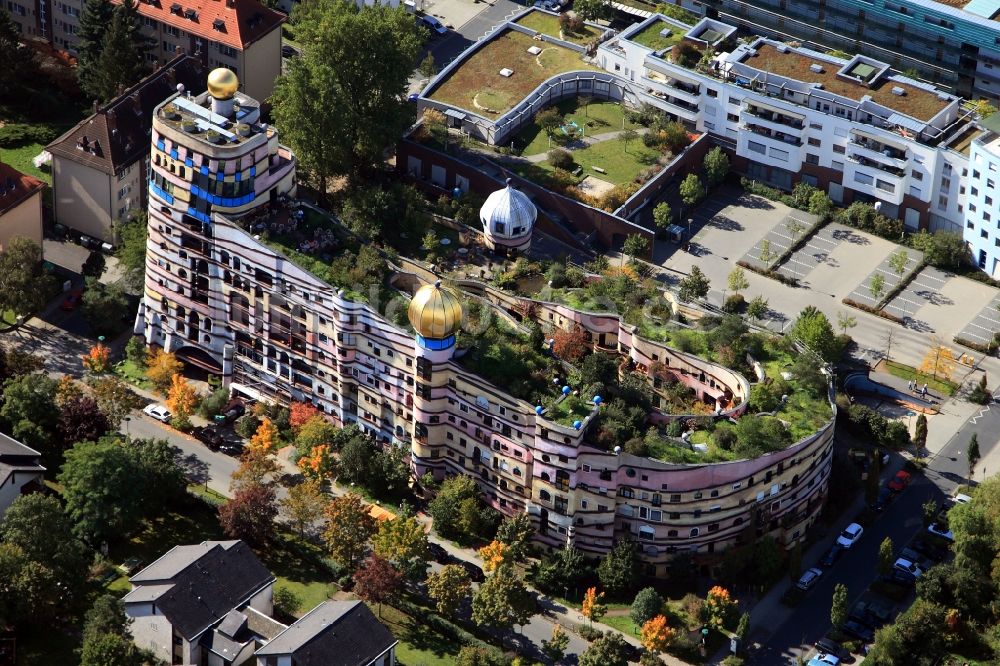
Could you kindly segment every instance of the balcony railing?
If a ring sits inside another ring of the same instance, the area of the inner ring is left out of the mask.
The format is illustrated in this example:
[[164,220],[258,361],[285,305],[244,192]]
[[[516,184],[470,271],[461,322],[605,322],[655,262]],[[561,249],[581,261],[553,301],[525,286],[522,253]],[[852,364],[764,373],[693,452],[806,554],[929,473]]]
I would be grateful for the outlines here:
[[862,166],[874,168],[890,175],[896,178],[903,178],[906,174],[906,170],[886,164],[877,160],[873,160],[857,154],[849,154],[846,159]]
[[769,122],[800,130],[804,127],[802,120],[797,119],[774,112],[762,109],[751,105],[746,105],[743,110],[750,115]]
[[802,145],[802,140],[798,137],[771,130],[767,128],[745,122],[740,128],[761,136],[776,141],[784,143],[789,145],[798,147]]

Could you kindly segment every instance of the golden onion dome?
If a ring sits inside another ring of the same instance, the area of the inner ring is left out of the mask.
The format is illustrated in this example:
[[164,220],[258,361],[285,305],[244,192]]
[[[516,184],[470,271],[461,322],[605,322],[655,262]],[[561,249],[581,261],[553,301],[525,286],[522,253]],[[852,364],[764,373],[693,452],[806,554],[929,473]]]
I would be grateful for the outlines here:
[[422,337],[432,339],[444,339],[456,334],[462,324],[462,306],[459,296],[453,289],[442,286],[440,280],[432,284],[423,285],[414,295],[408,309],[408,318],[416,332]]
[[217,99],[223,100],[232,98],[238,90],[239,82],[236,74],[232,71],[226,68],[217,68],[209,73],[207,84],[210,96]]

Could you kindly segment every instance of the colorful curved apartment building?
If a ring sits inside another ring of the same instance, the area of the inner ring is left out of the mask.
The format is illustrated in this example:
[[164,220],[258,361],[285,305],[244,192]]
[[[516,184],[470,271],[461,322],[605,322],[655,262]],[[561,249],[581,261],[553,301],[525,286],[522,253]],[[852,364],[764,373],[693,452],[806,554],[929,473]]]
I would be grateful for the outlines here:
[[[295,224],[282,203],[295,194],[295,157],[279,143],[275,130],[260,123],[257,102],[239,93],[233,73],[218,69],[209,76],[209,91],[193,97],[182,91],[166,99],[154,112],[149,190],[149,237],[145,293],[136,324],[136,334],[221,377],[233,391],[259,400],[312,403],[338,424],[356,423],[384,445],[408,447],[415,475],[469,475],[477,480],[486,498],[503,513],[527,511],[535,520],[539,542],[556,549],[569,542],[590,556],[600,556],[621,538],[638,540],[648,573],[663,573],[667,560],[676,552],[712,553],[757,534],[771,533],[788,546],[801,539],[822,508],[830,470],[835,411],[818,431],[786,449],[751,460],[701,465],[672,464],[594,447],[585,440],[602,402],[597,396],[580,396],[554,377],[553,399],[545,407],[522,400],[475,371],[457,341],[463,321],[463,298],[473,299],[515,327],[526,312],[545,327],[581,328],[595,351],[618,355],[648,377],[655,401],[662,399],[658,382],[664,376],[683,383],[719,418],[739,418],[746,407],[750,384],[739,373],[641,337],[616,315],[587,313],[561,304],[523,298],[474,281],[444,287],[425,271],[398,269],[393,282],[414,291],[407,308],[412,333],[292,262],[259,235],[272,224]],[[482,216],[498,252],[522,250],[535,218],[530,201],[511,191],[495,199]],[[496,227],[497,222],[517,222],[518,230]],[[654,413],[660,421],[680,416]]]

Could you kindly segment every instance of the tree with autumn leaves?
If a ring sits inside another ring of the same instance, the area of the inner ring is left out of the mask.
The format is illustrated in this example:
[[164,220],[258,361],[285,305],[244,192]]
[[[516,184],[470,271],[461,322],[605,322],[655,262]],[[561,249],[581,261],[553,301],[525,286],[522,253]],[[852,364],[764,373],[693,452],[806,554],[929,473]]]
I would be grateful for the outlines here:
[[372,539],[372,546],[375,554],[389,562],[409,579],[413,581],[423,580],[426,575],[429,557],[428,538],[423,526],[414,516],[399,516],[394,519],[381,521]]
[[146,370],[146,377],[160,393],[165,393],[170,387],[174,376],[182,372],[184,366],[174,355],[161,348],[157,348],[149,354]]
[[579,325],[570,330],[559,328],[555,330],[552,337],[553,341],[553,350],[557,357],[571,363],[581,360],[586,354],[590,345],[586,333]]
[[309,454],[300,456],[296,464],[305,478],[321,481],[335,478],[338,469],[337,460],[331,447],[325,443],[312,448]]
[[167,394],[166,403],[172,414],[171,425],[181,431],[186,431],[191,429],[190,417],[197,408],[200,398],[197,392],[180,373],[172,375],[169,389]]
[[277,428],[269,417],[265,416],[260,421],[260,423],[255,433],[251,438],[249,442],[249,449],[261,452],[267,454],[274,452],[277,448],[279,443],[279,433]]
[[369,514],[369,508],[359,495],[351,493],[331,500],[325,510],[326,524],[323,535],[328,551],[333,559],[352,572],[367,551],[369,541],[377,529],[376,520]]
[[444,566],[439,572],[433,573],[428,577],[426,582],[429,595],[434,599],[438,612],[447,616],[454,616],[461,605],[469,597],[471,590],[471,583],[468,572],[461,566],[450,564]]
[[483,568],[486,573],[492,573],[502,566],[510,562],[512,553],[510,548],[506,543],[495,540],[483,547],[479,550],[479,554],[483,561]]
[[367,558],[353,575],[355,594],[365,601],[377,604],[379,617],[381,617],[381,603],[391,600],[399,590],[403,579],[402,574],[393,567],[391,563],[377,555],[373,554]]
[[650,652],[654,654],[659,654],[665,652],[675,639],[677,635],[677,631],[668,626],[667,619],[663,614],[654,617],[644,623],[641,629],[641,641],[644,647]]
[[591,587],[586,590],[582,605],[582,615],[587,618],[591,625],[596,621],[599,622],[602,617],[606,614],[608,609],[606,605],[602,603],[604,596],[604,592],[598,593],[596,587]]
[[110,349],[102,343],[99,342],[91,348],[88,354],[82,356],[82,363],[87,371],[94,374],[104,374],[109,371],[111,366],[110,359]]
[[720,629],[729,626],[736,618],[736,614],[738,610],[738,603],[730,594],[726,588],[719,586],[713,586],[708,593],[705,604],[705,610],[709,623]]

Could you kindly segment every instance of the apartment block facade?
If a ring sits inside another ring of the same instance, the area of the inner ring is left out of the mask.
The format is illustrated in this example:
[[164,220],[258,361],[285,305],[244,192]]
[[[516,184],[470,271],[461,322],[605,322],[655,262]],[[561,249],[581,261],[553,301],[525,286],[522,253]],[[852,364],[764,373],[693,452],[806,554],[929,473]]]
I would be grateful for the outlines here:
[[[152,69],[171,60],[180,52],[198,57],[206,69],[224,67],[235,72],[241,77],[241,91],[256,99],[265,100],[273,90],[274,81],[281,72],[281,24],[287,20],[286,16],[265,6],[257,0],[136,0],[141,23],[140,28],[147,41],[148,49],[145,55],[148,67]],[[6,0],[6,6],[22,35],[27,39],[40,40],[75,55],[84,0]]]
[[[136,334],[220,376],[233,391],[257,400],[312,403],[337,424],[355,423],[383,445],[407,447],[415,475],[472,475],[491,504],[506,513],[527,511],[535,521],[540,542],[555,549],[570,542],[592,557],[608,552],[618,538],[638,539],[648,572],[662,574],[672,553],[682,551],[709,554],[758,534],[771,533],[788,546],[801,540],[823,505],[831,465],[834,410],[827,425],[787,449],[754,459],[714,465],[675,465],[591,446],[584,441],[601,401],[591,401],[588,417],[562,421],[469,370],[454,353],[463,311],[458,296],[423,273],[403,270],[393,277],[398,290],[413,292],[408,314],[415,333],[394,325],[380,312],[304,270],[257,236],[294,190],[295,157],[279,143],[274,129],[260,126],[256,102],[239,93],[225,73],[212,72],[208,94],[168,97],[154,112],[149,189],[149,238],[145,294],[136,323]],[[725,416],[739,417],[745,409],[750,384],[736,372],[644,339],[615,315],[592,315],[561,305],[535,301],[530,309],[546,326],[583,327],[595,350],[618,354],[644,371],[657,363]],[[523,200],[508,193],[504,198],[519,210],[488,210],[484,220],[535,219]],[[483,294],[495,308],[510,311],[526,307],[525,299],[488,287]]]
[[809,44],[861,54],[886,62],[899,71],[917,70],[921,77],[947,87],[963,97],[997,99],[1000,95],[1000,23],[996,20],[1000,10],[1000,2],[993,0],[797,0],[710,0],[705,3],[709,16],[747,29],[753,32],[800,40]]
[[992,131],[983,133],[972,142],[969,165],[969,175],[966,186],[968,190],[967,214],[964,235],[970,247],[973,261],[983,270],[995,278],[1000,276],[1000,193],[995,185],[1000,179],[1000,135]]
[[[821,187],[840,205],[859,200],[878,203],[883,213],[903,220],[907,228],[959,229],[964,221],[964,195],[959,178],[969,157],[950,146],[975,128],[971,115],[962,108],[960,99],[940,89],[891,72],[889,64],[861,55],[841,58],[763,38],[721,50],[734,28],[707,18],[692,27],[656,15],[599,46],[596,62],[603,68],[629,80],[627,101],[651,104],[677,120],[715,137],[737,156],[737,169],[751,178],[788,190],[799,181]],[[684,36],[682,41],[714,54],[709,65],[681,66],[668,49],[659,51],[635,41],[637,36],[659,28]]]

